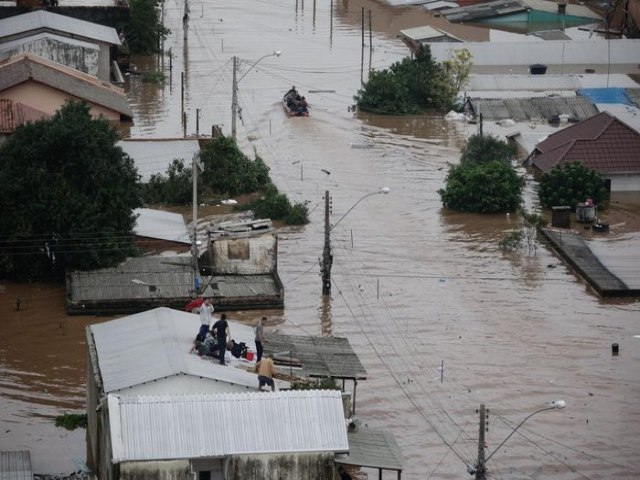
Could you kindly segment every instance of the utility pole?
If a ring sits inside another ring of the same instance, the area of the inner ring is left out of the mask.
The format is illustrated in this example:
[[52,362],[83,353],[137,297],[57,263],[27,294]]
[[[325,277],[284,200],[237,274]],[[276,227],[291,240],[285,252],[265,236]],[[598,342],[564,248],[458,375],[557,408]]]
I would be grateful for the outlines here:
[[330,239],[331,228],[329,219],[330,201],[329,190],[325,191],[325,234],[321,273],[322,275],[322,295],[331,295],[331,276],[332,260],[333,260],[331,252]]
[[480,419],[479,432],[478,455],[476,469],[476,473],[475,480],[486,480],[485,449],[485,415],[486,417],[485,403],[480,405],[479,415]]
[[232,98],[232,115],[231,134],[234,141],[236,140],[236,125],[237,103],[237,57],[234,55],[233,60]]
[[192,167],[193,189],[193,217],[192,221],[193,227],[193,243],[192,247],[193,261],[193,283],[194,291],[198,294],[199,286],[198,250],[197,239],[197,209],[198,205],[197,200],[197,172],[198,166],[197,162],[198,154],[194,152]]

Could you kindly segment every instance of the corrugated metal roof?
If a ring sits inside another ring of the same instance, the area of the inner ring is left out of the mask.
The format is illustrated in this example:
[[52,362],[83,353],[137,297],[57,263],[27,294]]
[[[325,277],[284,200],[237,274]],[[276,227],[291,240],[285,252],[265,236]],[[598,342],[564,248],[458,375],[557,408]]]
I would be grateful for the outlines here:
[[335,459],[337,463],[348,465],[402,471],[404,467],[404,460],[399,447],[394,437],[391,433],[377,430],[361,429],[363,430],[348,433],[349,449],[349,454],[338,454]]
[[300,336],[273,334],[265,334],[264,351],[272,354],[285,353],[286,357],[290,352],[291,356],[301,361],[303,374],[313,377],[331,377],[341,379],[367,379],[367,374],[358,357],[353,350],[347,338],[333,337]]
[[66,66],[29,53],[25,53],[11,58],[0,63],[0,92],[11,87],[29,80],[35,81],[87,101],[110,109],[126,117],[133,118],[133,112],[123,90],[97,78]]
[[619,88],[606,87],[602,88],[587,88],[579,89],[577,93],[590,99],[595,104],[614,104],[633,105],[633,102],[626,92],[625,88]]
[[272,274],[252,274],[250,275],[214,275],[210,277],[210,281],[207,281],[207,286],[203,294],[207,296],[229,298],[272,296],[278,295],[279,289]]
[[100,41],[114,45],[122,45],[115,28],[77,19],[66,15],[61,15],[45,10],[36,10],[24,14],[18,15],[0,20],[0,32],[2,32],[1,43],[3,38],[8,38],[13,36],[44,29],[49,30],[63,32],[72,35]]
[[91,271],[80,271],[68,273],[68,286],[67,293],[72,303],[107,301],[188,298],[192,288],[193,276],[192,260],[190,255],[186,256],[149,256],[129,258],[117,266]]
[[584,120],[598,113],[596,108],[586,97],[557,97],[515,98],[494,99],[480,98],[469,99],[474,115],[482,114],[484,121],[494,121],[508,119],[512,119],[517,122],[527,122],[533,120],[548,119],[560,115],[568,115],[571,119]]
[[338,390],[310,390],[263,393],[190,395],[122,397],[110,395],[108,399],[113,462],[144,460],[187,459],[249,454],[319,452],[344,452],[349,450],[341,396]]
[[[91,325],[87,329],[95,345],[104,392],[109,393],[167,377],[183,374],[245,386],[253,389],[257,388],[256,375],[236,366],[245,366],[249,364],[244,360],[232,358],[226,367],[213,362],[204,361],[197,355],[187,353],[200,327],[199,315],[166,308],[159,308],[103,323]],[[244,342],[255,352],[254,332],[251,327],[235,322],[229,322],[231,336],[237,343]]]
[[448,9],[441,14],[449,21],[456,23],[469,22],[480,19],[495,17],[529,10],[524,4],[517,0],[496,0],[480,4]]
[[457,38],[445,32],[430,26],[420,26],[422,27],[408,28],[410,29],[401,30],[400,34],[414,41],[418,42],[431,40],[435,38],[447,37],[455,40],[459,40]]
[[[608,42],[600,40],[501,42],[468,42],[456,44],[454,48],[467,48],[472,55],[472,60],[475,71],[480,67],[499,66],[527,66],[538,63],[550,66],[564,66],[564,72],[568,74],[570,66],[580,66],[582,72],[587,67],[605,66],[618,66],[618,74],[622,67],[628,65],[631,73],[637,71],[637,66],[640,62],[640,39],[623,39]],[[451,45],[436,42],[429,44],[434,60],[441,62],[448,59]]]
[[50,118],[50,115],[25,105],[19,102],[15,102],[9,99],[0,99],[0,134],[9,134],[14,133],[15,129],[28,123],[43,119]]
[[133,160],[140,176],[143,182],[148,182],[153,174],[166,174],[166,170],[174,160],[183,160],[185,164],[190,165],[195,154],[199,153],[200,149],[198,140],[192,139],[128,139],[117,142],[118,144]]
[[422,5],[423,8],[430,11],[442,10],[452,8],[459,8],[459,3],[452,1],[442,0],[440,1],[431,1],[427,3]]
[[166,240],[176,242],[190,244],[191,240],[182,214],[153,209],[143,208],[134,209],[134,214],[138,215],[134,229],[134,233],[139,236]]
[[33,480],[33,474],[31,464],[30,455],[28,451],[9,451],[7,452],[0,452],[0,480]]

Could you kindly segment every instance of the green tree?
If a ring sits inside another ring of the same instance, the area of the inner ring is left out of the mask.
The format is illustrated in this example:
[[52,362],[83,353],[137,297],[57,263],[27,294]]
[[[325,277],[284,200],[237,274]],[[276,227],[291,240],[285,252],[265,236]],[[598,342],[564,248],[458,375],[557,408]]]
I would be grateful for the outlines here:
[[[167,175],[159,174],[152,175],[148,183],[142,185],[142,193],[145,203],[156,204],[166,204],[179,205],[190,204],[193,200],[193,191],[192,168],[186,166],[182,160],[175,159],[166,171]],[[202,179],[201,174],[198,178],[198,189],[199,197],[202,197],[200,190]]]
[[393,64],[389,69],[371,72],[369,79],[354,97],[360,109],[383,114],[416,114],[430,108],[447,109],[453,104],[455,93],[449,76],[442,65],[434,61],[429,46],[418,48],[415,55],[415,59],[406,58]]
[[160,40],[165,38],[171,31],[162,25],[160,19],[160,8],[162,4],[162,0],[130,0],[130,14],[129,21],[124,28],[126,40],[130,50],[133,53],[148,54],[158,53]]
[[444,71],[449,78],[453,96],[457,96],[462,88],[465,86],[468,81],[471,71],[473,65],[472,60],[472,55],[468,49],[463,48],[450,51],[450,58],[443,62]]
[[606,207],[608,199],[608,193],[604,185],[603,179],[599,173],[592,169],[587,168],[582,162],[574,162],[560,165],[555,167],[550,171],[542,176],[539,187],[539,198],[542,205],[546,207],[559,206],[569,206],[574,210],[577,204],[591,198],[595,204],[602,208]]
[[63,274],[66,269],[89,269],[113,265],[133,252],[131,236],[135,220],[132,210],[141,206],[137,172],[131,159],[116,144],[119,135],[106,119],[92,119],[87,103],[69,102],[50,119],[32,123],[18,129],[0,148],[0,202],[3,206],[3,214],[0,218],[0,271],[11,277]]
[[203,165],[203,188],[216,193],[226,193],[230,195],[235,195],[263,191],[271,182],[269,175],[269,168],[256,153],[254,160],[249,159],[237,146],[234,140],[227,137],[221,136],[208,141],[203,147],[200,154],[201,161]]
[[517,147],[507,143],[491,135],[473,135],[467,140],[465,145],[462,150],[461,164],[472,163],[484,163],[496,160],[501,160],[508,163],[517,156]]
[[522,201],[522,192],[525,182],[523,177],[519,176],[511,165],[501,160],[495,160],[485,163],[470,163],[451,166],[445,181],[446,187],[438,191],[444,206],[461,211],[479,213],[513,212],[519,207]]

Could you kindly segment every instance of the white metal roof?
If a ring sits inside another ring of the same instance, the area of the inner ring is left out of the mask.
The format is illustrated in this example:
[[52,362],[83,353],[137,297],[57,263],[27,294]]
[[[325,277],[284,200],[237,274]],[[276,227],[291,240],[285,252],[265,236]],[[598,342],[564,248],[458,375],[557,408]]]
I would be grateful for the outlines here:
[[6,18],[0,20],[0,32],[2,32],[0,39],[17,35],[36,30],[47,29],[66,33],[81,37],[88,39],[92,39],[119,46],[121,42],[115,29],[113,28],[63,15],[56,14],[45,10],[36,10],[27,13]]
[[308,390],[300,391],[261,392],[237,394],[223,394],[122,397],[110,394],[108,400],[113,462],[201,458],[246,454],[314,452],[346,452],[349,448],[340,390]]
[[469,91],[514,91],[518,90],[531,91],[540,91],[575,90],[579,89],[581,85],[576,75],[567,75],[563,76],[557,75],[470,75],[466,90]]
[[176,159],[181,160],[190,167],[194,155],[200,152],[198,140],[192,139],[126,139],[117,143],[133,160],[140,176],[143,182],[148,182],[153,174],[161,174],[166,175],[166,171],[170,164]]
[[470,51],[474,68],[492,66],[527,66],[538,63],[550,66],[564,66],[567,74],[571,65],[580,66],[628,66],[635,72],[640,61],[640,39],[626,39],[607,41],[597,40],[548,41],[498,42],[469,42],[452,44],[448,43],[429,43],[434,60],[441,62],[447,60],[450,55],[450,51],[465,48]]
[[458,40],[455,36],[431,26],[426,25],[418,27],[401,30],[400,33],[406,37],[418,42],[423,41],[427,41],[431,39],[443,37],[449,37],[453,39]]
[[134,214],[138,215],[134,229],[134,233],[139,236],[189,244],[191,243],[190,237],[182,214],[153,209],[143,208],[134,209]]
[[[105,393],[109,393],[156,380],[182,374],[205,378],[253,388],[257,388],[256,375],[236,366],[251,365],[244,359],[230,359],[226,367],[213,362],[204,361],[197,355],[188,353],[200,326],[199,315],[162,307],[110,321],[89,326],[97,352],[98,363]],[[252,327],[229,321],[231,338],[238,342],[244,342],[255,352],[254,333]]]

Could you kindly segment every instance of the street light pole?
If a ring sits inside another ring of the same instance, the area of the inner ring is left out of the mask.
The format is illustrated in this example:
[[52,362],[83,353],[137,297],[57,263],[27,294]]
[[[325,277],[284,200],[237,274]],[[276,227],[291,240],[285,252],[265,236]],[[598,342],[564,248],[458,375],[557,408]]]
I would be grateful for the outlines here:
[[232,92],[232,116],[231,133],[233,140],[236,140],[236,118],[238,111],[238,99],[237,101],[238,84],[258,63],[264,59],[273,56],[278,57],[283,53],[279,50],[275,50],[274,52],[261,57],[252,64],[243,75],[237,78],[237,70],[238,58],[234,55],[233,60]]
[[[525,422],[535,415],[542,412],[552,410],[561,409],[565,408],[566,404],[565,400],[557,400],[552,402],[550,406],[535,411],[524,418],[500,444],[495,448],[491,454],[484,458],[484,444],[479,444],[478,456],[478,460],[475,471],[475,480],[486,480],[486,464],[493,456],[519,429]],[[484,439],[484,405],[481,405],[481,411],[480,438]]]
[[377,191],[369,193],[360,198],[353,206],[349,208],[335,224],[331,227],[329,219],[330,201],[329,191],[325,191],[325,233],[323,253],[321,264],[322,290],[323,295],[331,295],[331,271],[333,259],[330,242],[330,233],[355,207],[365,199],[371,196],[379,194],[388,194],[390,190],[388,187],[384,187]]

